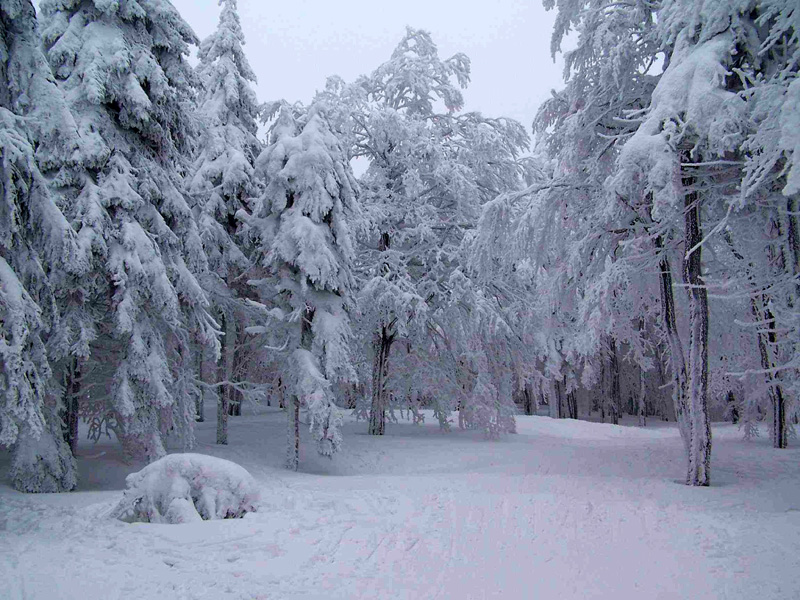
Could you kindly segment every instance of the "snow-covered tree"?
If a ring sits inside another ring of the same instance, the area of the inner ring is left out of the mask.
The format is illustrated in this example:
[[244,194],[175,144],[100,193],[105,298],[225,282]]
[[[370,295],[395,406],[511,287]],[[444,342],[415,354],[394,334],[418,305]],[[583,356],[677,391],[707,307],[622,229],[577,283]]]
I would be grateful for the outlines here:
[[207,285],[213,303],[222,316],[224,335],[218,411],[217,443],[227,444],[227,413],[237,411],[233,404],[235,390],[230,384],[234,379],[239,324],[240,333],[246,325],[242,295],[248,294],[242,283],[237,282],[250,265],[237,237],[237,211],[248,209],[246,201],[255,195],[254,164],[262,146],[257,138],[257,120],[260,110],[252,85],[257,81],[243,50],[244,38],[235,0],[220,0],[222,9],[217,30],[200,44],[198,73],[201,91],[197,116],[202,130],[189,184],[189,189],[203,244],[209,263],[210,279]]
[[358,188],[345,153],[320,108],[313,106],[297,120],[288,106],[283,106],[270,132],[270,143],[257,160],[256,171],[265,184],[262,202],[250,224],[261,236],[261,263],[267,275],[260,283],[265,301],[272,305],[271,314],[274,319],[285,324],[287,338],[282,378],[289,395],[287,467],[296,471],[299,463],[300,427],[299,415],[302,407],[308,411],[311,432],[320,454],[331,456],[341,445],[341,413],[335,402],[333,384],[356,380],[350,354],[351,338],[350,317],[353,307],[353,250],[351,238],[352,222],[359,217]]
[[172,359],[190,352],[189,332],[196,332],[205,344],[216,344],[214,323],[207,313],[208,300],[196,277],[207,271],[207,261],[194,216],[182,191],[182,176],[195,131],[190,115],[193,73],[185,59],[195,35],[169,2],[162,0],[107,2],[88,0],[46,0],[41,3],[45,48],[59,85],[67,97],[81,137],[79,156],[81,172],[64,183],[64,212],[77,231],[82,251],[92,266],[79,291],[84,306],[91,309],[96,330],[93,340],[87,340],[92,361],[83,376],[100,378],[91,399],[104,402],[109,420],[128,454],[154,459],[164,455],[164,436],[171,430],[185,433],[184,445],[191,445],[195,398],[176,393]]
[[[469,81],[469,59],[461,53],[442,60],[429,33],[409,28],[388,61],[349,86],[334,77],[319,100],[329,106],[338,131],[350,147],[350,156],[369,160],[369,167],[360,180],[369,232],[360,246],[364,250],[358,261],[364,267],[359,303],[364,318],[360,319],[361,335],[371,357],[371,399],[365,410],[371,434],[381,435],[393,407],[424,395],[442,403],[441,416],[456,406],[457,398],[435,392],[436,379],[414,371],[429,359],[441,366],[439,385],[444,374],[456,375],[456,355],[468,350],[463,345],[454,353],[445,349],[451,342],[466,340],[442,329],[442,324],[470,318],[449,282],[463,261],[462,248],[466,232],[475,226],[483,203],[520,183],[522,170],[518,157],[529,141],[521,125],[508,119],[490,119],[476,113],[458,114],[464,103],[461,90]],[[392,354],[392,347],[405,340],[405,352]],[[390,382],[393,372],[406,381]],[[453,389],[461,387],[452,379]]]
[[[40,168],[52,165],[51,154],[74,150],[76,140],[69,137],[69,115],[62,111],[63,103],[42,52],[34,8],[29,0],[1,0],[0,5],[0,444],[14,447],[11,476],[15,489],[28,492],[55,492],[73,490],[77,483],[75,462],[62,433],[61,404],[46,347],[60,327],[54,284],[63,273],[80,273],[76,235],[58,207]],[[60,128],[58,118],[67,120]]]
[[796,422],[800,405],[797,385],[798,351],[797,340],[800,333],[800,315],[798,309],[800,266],[800,234],[798,230],[798,211],[800,192],[800,172],[796,158],[800,143],[800,80],[797,73],[800,62],[800,24],[797,7],[789,0],[772,0],[748,7],[754,20],[752,25],[759,33],[759,47],[754,47],[753,38],[748,38],[748,63],[737,69],[743,88],[739,95],[746,102],[748,118],[748,136],[743,146],[745,166],[741,188],[742,222],[751,225],[754,213],[758,215],[761,260],[752,254],[741,258],[746,270],[745,285],[750,288],[753,327],[757,328],[761,362],[755,377],[765,377],[773,418],[772,437],[775,448],[786,448],[792,421]]

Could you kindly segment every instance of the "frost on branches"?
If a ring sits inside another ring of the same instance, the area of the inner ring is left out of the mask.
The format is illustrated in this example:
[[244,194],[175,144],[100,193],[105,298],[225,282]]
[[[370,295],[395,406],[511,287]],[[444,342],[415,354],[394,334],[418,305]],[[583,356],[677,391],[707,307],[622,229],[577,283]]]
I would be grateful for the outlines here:
[[[451,278],[464,276],[463,259],[466,232],[476,225],[482,204],[502,192],[519,186],[523,169],[518,158],[529,142],[523,127],[513,120],[487,118],[478,113],[459,113],[465,101],[461,90],[469,83],[470,60],[460,53],[446,59],[439,56],[438,48],[427,31],[408,28],[388,61],[350,85],[332,77],[318,100],[329,108],[338,133],[348,142],[350,155],[367,159],[370,165],[360,181],[367,228],[360,246],[359,338],[365,358],[359,362],[372,367],[363,377],[371,382],[371,395],[358,409],[369,421],[368,432],[380,436],[397,408],[413,408],[423,401],[433,407],[443,427],[449,426],[448,415],[458,406],[467,374],[461,368],[468,341],[461,333],[461,323],[491,312],[491,302],[479,293],[463,296],[451,286]],[[482,307],[465,305],[464,297],[482,301]],[[471,395],[462,396],[467,404]]]
[[0,168],[0,321],[3,325],[0,335],[0,445],[13,447],[11,478],[15,489],[28,492],[56,492],[72,490],[77,484],[75,462],[61,432],[60,402],[46,346],[59,326],[52,276],[54,272],[75,270],[76,236],[56,204],[37,163],[33,144],[46,140],[46,124],[32,104],[42,92],[58,95],[41,51],[33,6],[29,1],[3,0],[0,4]]
[[[201,43],[197,73],[201,89],[197,116],[201,129],[197,152],[187,183],[202,242],[209,264],[209,276],[204,284],[223,323],[224,331],[221,382],[234,382],[237,363],[241,361],[241,352],[237,352],[237,339],[247,318],[243,298],[251,293],[238,276],[249,268],[251,262],[242,250],[237,212],[249,210],[248,200],[256,195],[254,163],[262,148],[258,138],[256,120],[261,110],[252,87],[257,80],[243,51],[244,38],[235,0],[220,0],[222,9],[217,30]],[[238,414],[240,410],[232,385],[224,385],[219,393],[217,443],[227,444],[227,414]]]
[[332,384],[355,380],[350,357],[351,334],[349,316],[352,307],[353,263],[350,222],[358,216],[357,186],[344,153],[320,109],[314,106],[297,120],[288,106],[283,106],[270,133],[270,143],[258,159],[256,168],[265,185],[262,203],[251,225],[260,232],[262,264],[269,276],[260,282],[263,296],[272,298],[272,316],[284,323],[288,339],[282,377],[290,395],[287,467],[296,470],[299,462],[299,414],[301,407],[308,412],[311,432],[320,454],[331,456],[341,444],[341,417],[334,400]]
[[77,231],[93,274],[79,290],[97,330],[89,346],[90,355],[84,377],[99,388],[91,394],[98,413],[107,417],[128,454],[153,460],[165,454],[164,438],[171,429],[190,447],[192,442],[196,388],[184,386],[178,395],[175,380],[180,359],[190,354],[190,334],[215,347],[215,325],[206,310],[208,303],[197,277],[207,270],[207,262],[193,214],[181,190],[185,154],[194,134],[188,114],[193,74],[185,59],[195,35],[169,2],[162,0],[116,3],[87,0],[42,1],[45,47],[57,80],[69,101],[82,140],[76,160],[81,168],[64,184],[65,212]]

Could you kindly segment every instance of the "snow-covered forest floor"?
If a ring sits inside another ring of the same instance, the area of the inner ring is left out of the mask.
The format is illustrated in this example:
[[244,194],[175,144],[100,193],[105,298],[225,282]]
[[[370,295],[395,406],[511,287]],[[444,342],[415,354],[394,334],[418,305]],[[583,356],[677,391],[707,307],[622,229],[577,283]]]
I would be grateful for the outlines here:
[[232,460],[247,468],[263,487],[263,509],[242,519],[179,525],[127,524],[106,517],[121,495],[125,475],[142,465],[123,465],[115,440],[83,445],[79,450],[80,484],[77,493],[30,495],[16,493],[4,482],[0,490],[0,577],[3,599],[118,599],[481,598],[694,598],[794,598],[800,589],[800,449],[774,450],[766,437],[745,442],[736,426],[715,423],[712,487],[691,489],[677,481],[684,476],[685,451],[673,425],[653,422],[646,429],[541,417],[518,417],[519,433],[491,443],[475,432],[441,433],[430,414],[425,425],[392,424],[383,439],[365,435],[365,423],[346,423],[344,450],[331,462],[305,450],[298,474],[284,470],[285,415],[266,408],[231,420],[231,446],[214,445],[214,419],[198,425],[198,451]]

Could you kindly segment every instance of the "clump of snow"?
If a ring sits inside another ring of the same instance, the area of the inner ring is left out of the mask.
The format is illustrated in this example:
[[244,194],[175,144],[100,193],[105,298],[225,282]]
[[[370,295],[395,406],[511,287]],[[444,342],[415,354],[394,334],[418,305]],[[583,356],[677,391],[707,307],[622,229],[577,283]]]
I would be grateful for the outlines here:
[[126,522],[183,523],[204,520],[239,518],[258,509],[260,494],[255,480],[244,468],[230,461],[200,454],[187,453],[168,455],[150,464],[140,471],[126,477],[127,488],[122,499],[112,512],[112,516]]

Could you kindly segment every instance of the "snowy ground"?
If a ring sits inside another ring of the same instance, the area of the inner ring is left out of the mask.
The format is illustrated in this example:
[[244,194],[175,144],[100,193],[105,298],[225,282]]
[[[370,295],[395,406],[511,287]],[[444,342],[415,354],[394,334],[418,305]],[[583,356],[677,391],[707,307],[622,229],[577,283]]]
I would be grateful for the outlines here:
[[[213,423],[200,424],[198,451],[233,460],[247,468],[263,486],[264,509],[243,519],[183,525],[124,524],[105,516],[121,495],[125,474],[139,467],[121,464],[116,446],[110,442],[80,448],[81,491],[72,494],[27,496],[0,485],[0,599],[310,599],[314,598],[471,599],[494,598],[784,599],[800,596],[800,450],[773,451],[766,439],[744,442],[735,426],[714,426],[713,487],[693,490],[676,482],[683,476],[682,446],[674,428],[656,423],[646,429],[534,417],[518,417],[520,434],[492,443],[471,432],[440,433],[435,425],[392,424],[383,440],[364,435],[365,423],[347,423],[344,452],[331,462],[305,452],[297,475],[280,469],[284,439],[283,414],[268,411],[231,419],[231,446],[224,448],[213,446]],[[7,469],[7,455],[0,455],[0,468]]]

